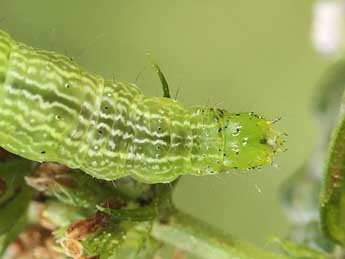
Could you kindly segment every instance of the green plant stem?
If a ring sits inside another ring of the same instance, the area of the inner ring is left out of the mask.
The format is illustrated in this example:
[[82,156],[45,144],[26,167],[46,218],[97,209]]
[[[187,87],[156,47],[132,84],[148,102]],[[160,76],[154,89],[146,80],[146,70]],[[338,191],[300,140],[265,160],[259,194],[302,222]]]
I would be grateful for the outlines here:
[[320,203],[321,224],[323,232],[332,240],[342,245],[345,245],[345,220],[344,216],[345,206],[345,194],[344,190],[345,182],[344,174],[345,170],[345,164],[344,160],[345,156],[345,148],[344,144],[345,138],[345,114],[342,114],[336,127],[333,134],[332,140],[329,147],[328,160],[325,167],[325,175],[323,187],[321,194]]
[[[212,227],[206,223],[182,212],[176,209],[171,209],[168,217],[163,219],[159,217],[154,221],[151,233],[151,236],[158,241],[165,243],[186,251],[195,256],[206,259],[287,259],[292,257],[274,253],[268,250],[264,250],[244,241],[239,240]],[[43,213],[47,219],[57,226],[65,227],[80,217],[80,210],[61,203],[51,202],[44,205],[46,206]],[[59,214],[58,218],[55,214]]]
[[247,242],[238,240],[233,237],[211,227],[207,224],[195,218],[177,210],[175,210],[170,215],[167,222],[162,222],[156,221],[153,226],[152,232],[152,236],[158,240],[186,251],[200,258],[211,259],[285,259],[290,257],[263,250],[248,243]]

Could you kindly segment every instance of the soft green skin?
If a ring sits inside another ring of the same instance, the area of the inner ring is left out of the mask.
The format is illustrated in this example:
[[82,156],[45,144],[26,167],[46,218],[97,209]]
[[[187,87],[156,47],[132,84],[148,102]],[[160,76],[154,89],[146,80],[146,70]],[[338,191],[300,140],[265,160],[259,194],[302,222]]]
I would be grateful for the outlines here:
[[7,33],[0,31],[0,146],[23,157],[38,161],[56,161],[72,168],[78,168],[93,176],[106,180],[113,180],[123,176],[129,175],[140,181],[148,183],[169,182],[184,174],[202,175],[229,171],[229,169],[247,169],[263,165],[271,162],[271,157],[281,145],[281,136],[271,128],[271,122],[252,113],[231,114],[222,110],[204,107],[186,108],[178,102],[171,99],[160,97],[146,97],[135,85],[105,80],[101,77],[85,71],[67,57],[48,51],[39,50],[14,41]]

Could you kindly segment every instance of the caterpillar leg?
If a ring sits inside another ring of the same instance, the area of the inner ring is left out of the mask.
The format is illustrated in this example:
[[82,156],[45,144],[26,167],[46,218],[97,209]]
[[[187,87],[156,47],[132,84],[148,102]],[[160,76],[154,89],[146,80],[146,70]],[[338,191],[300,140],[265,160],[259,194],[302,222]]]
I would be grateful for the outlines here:
[[133,171],[130,175],[132,178],[140,182],[150,184],[165,183],[169,183],[175,180],[179,177],[179,175],[175,173],[173,169],[168,169],[164,171],[157,171],[159,172],[150,171],[149,168],[145,168],[142,170]]
[[152,66],[157,73],[161,82],[163,91],[163,97],[167,98],[171,98],[169,87],[169,86],[165,77],[158,64],[154,61],[150,55],[151,54],[148,54],[150,61],[152,65]]

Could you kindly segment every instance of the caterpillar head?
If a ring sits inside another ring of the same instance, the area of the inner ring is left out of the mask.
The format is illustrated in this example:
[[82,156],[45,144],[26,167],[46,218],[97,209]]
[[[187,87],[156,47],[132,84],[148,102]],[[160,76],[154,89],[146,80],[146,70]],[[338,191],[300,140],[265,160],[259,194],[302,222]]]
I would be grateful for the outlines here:
[[223,117],[224,121],[223,133],[224,135],[224,157],[223,164],[225,169],[235,168],[236,169],[252,169],[259,166],[272,163],[271,157],[278,151],[282,150],[283,141],[282,134],[272,128],[273,121],[269,121],[264,118],[253,113],[237,113],[235,114],[228,114]]

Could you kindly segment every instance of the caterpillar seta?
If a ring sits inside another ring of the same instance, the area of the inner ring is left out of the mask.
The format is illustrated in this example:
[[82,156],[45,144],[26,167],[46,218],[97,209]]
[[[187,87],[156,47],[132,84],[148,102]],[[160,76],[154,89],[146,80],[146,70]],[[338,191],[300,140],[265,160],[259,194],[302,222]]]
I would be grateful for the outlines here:
[[147,183],[162,183],[172,181],[181,175],[205,175],[226,172],[232,169],[248,169],[271,163],[271,156],[282,148],[282,135],[271,127],[274,122],[252,113],[231,113],[221,109],[200,106],[187,107],[172,99],[164,97],[150,97],[143,95],[142,91],[133,84],[107,80],[98,75],[87,72],[67,57],[48,51],[37,49],[16,41],[6,32],[0,31],[0,146],[9,151],[25,158],[37,161],[51,161],[58,162],[72,168],[78,168],[95,177],[106,180],[113,180],[128,175],[139,181]]

